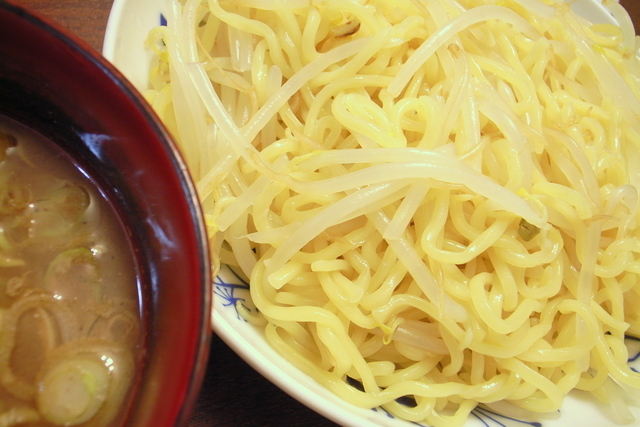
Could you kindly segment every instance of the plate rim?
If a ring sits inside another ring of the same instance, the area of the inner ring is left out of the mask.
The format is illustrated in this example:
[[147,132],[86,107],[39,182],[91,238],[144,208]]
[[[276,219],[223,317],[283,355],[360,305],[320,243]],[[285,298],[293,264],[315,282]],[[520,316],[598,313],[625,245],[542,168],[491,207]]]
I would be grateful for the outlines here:
[[[220,299],[214,295],[212,307],[212,329],[237,355],[262,376],[300,403],[329,420],[341,425],[393,427],[415,425],[423,425],[404,420],[388,417],[387,414],[359,407],[342,399],[323,386],[284,357],[271,348],[280,362],[284,363],[294,371],[295,375],[285,370],[275,362],[259,353],[251,342],[243,336],[237,335],[237,329],[231,322],[237,320],[222,314]],[[135,0],[114,0],[107,22],[102,49],[102,55],[116,66],[115,55],[117,48],[117,39],[128,4]],[[600,18],[611,22],[615,22],[601,0],[575,0],[582,7],[593,7]],[[297,379],[298,374],[314,382],[332,395],[328,397],[312,392]],[[158,7],[158,12],[162,10],[160,6],[168,4],[167,0],[155,2],[149,0]],[[471,425],[486,425],[482,421],[478,424],[472,422],[470,416],[464,427],[471,427]],[[254,332],[260,334],[260,330],[255,326],[247,324]],[[140,92],[145,88],[136,87]],[[573,0],[561,0],[569,3]],[[130,78],[124,71],[126,78]]]

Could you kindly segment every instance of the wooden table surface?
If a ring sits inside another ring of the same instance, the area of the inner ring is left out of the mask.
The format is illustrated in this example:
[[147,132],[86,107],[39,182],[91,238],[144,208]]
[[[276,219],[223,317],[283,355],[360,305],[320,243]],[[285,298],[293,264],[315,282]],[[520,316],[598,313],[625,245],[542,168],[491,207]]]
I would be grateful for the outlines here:
[[[307,426],[312,427],[334,426],[336,425],[310,410],[283,392],[261,376],[242,360],[223,342],[215,336],[212,341],[210,359],[205,380],[193,413],[189,426],[267,427],[272,426],[302,427]],[[105,27],[107,22],[112,0],[12,0],[28,7],[73,32],[97,50],[101,51]],[[619,0],[627,9],[636,25],[636,32],[640,34],[640,0]]]

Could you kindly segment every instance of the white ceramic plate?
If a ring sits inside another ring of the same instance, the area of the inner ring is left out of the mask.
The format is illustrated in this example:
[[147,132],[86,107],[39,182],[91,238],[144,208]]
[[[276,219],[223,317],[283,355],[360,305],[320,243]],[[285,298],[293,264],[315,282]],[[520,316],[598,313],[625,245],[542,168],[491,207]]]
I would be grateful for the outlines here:
[[[420,425],[396,419],[381,409],[370,410],[358,408],[338,398],[297,369],[272,349],[265,340],[262,332],[242,319],[235,309],[236,302],[240,301],[253,311],[247,286],[228,269],[223,269],[214,283],[213,329],[230,347],[257,371],[293,397],[317,412],[341,425],[352,426],[372,426],[405,427]],[[150,29],[162,23],[163,4],[157,0],[114,0],[106,31],[103,53],[139,90],[147,90],[149,70],[152,54],[144,48],[144,42]],[[608,409],[602,407],[590,396],[574,393],[567,398],[561,412],[560,418],[533,423],[510,419],[479,409],[474,410],[465,427],[564,427],[568,426],[595,427],[612,426],[612,421],[606,415]],[[594,21],[603,22],[614,22],[598,0],[577,0],[573,5],[577,12]],[[640,341],[632,353],[636,356],[631,363],[640,370]],[[636,417],[640,422],[640,408],[632,408]]]

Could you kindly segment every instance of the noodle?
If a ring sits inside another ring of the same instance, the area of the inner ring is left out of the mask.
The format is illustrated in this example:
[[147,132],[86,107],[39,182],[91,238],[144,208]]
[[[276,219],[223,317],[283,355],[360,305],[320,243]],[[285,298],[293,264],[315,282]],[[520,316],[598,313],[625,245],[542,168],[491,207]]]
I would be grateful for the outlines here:
[[625,10],[614,1],[607,5],[620,25],[587,22],[559,0],[320,0],[188,0],[173,2],[167,26],[151,30],[148,43],[158,55],[147,97],[177,140],[197,184],[212,242],[222,261],[250,279],[251,297],[263,318],[250,321],[264,326],[266,339],[280,354],[339,396],[359,407],[382,407],[395,417],[436,426],[462,425],[477,405],[530,420],[556,412],[573,389],[591,392],[611,405],[619,422],[634,422],[622,395],[640,392],[640,375],[629,368],[625,336],[640,336],[640,203],[640,74],[633,28]]

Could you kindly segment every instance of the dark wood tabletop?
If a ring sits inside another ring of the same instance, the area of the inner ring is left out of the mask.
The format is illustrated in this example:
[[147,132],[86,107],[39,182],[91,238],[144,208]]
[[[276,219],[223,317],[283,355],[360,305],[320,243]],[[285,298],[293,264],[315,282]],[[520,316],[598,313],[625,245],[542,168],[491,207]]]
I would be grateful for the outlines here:
[[[266,427],[270,426],[305,427],[336,426],[333,423],[305,407],[272,384],[255,371],[241,359],[218,337],[212,339],[210,358],[205,379],[189,425],[191,427],[215,426],[244,427]],[[111,6],[113,0],[13,0],[33,10],[56,23],[70,30],[88,43],[98,51],[101,51],[104,33]],[[627,9],[636,25],[636,32],[640,34],[640,0],[619,0]]]

